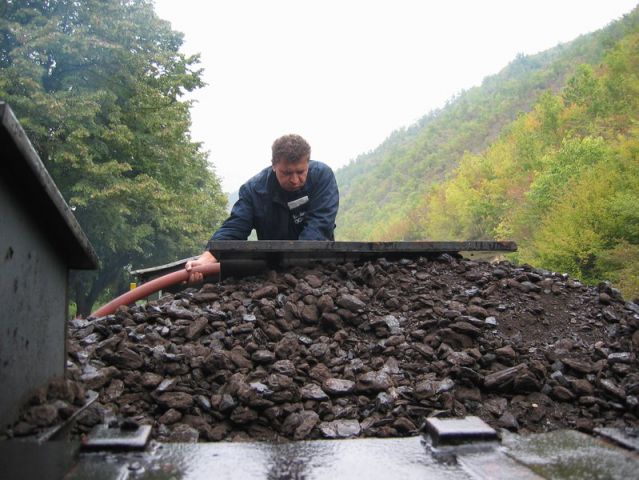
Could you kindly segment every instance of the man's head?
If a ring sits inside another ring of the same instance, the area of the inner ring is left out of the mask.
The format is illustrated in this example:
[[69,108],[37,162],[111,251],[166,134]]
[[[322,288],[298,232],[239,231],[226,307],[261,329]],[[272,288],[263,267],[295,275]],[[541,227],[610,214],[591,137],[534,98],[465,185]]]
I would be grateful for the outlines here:
[[291,134],[279,138],[272,144],[272,168],[280,185],[284,190],[292,192],[298,190],[304,186],[307,176],[310,157],[310,145],[299,135]]

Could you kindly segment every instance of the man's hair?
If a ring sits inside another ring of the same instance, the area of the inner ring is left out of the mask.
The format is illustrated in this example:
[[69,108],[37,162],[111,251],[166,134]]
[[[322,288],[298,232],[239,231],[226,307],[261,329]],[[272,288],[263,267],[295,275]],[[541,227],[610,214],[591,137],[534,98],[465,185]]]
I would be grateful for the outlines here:
[[275,140],[272,146],[272,164],[274,165],[280,161],[284,160],[289,163],[295,163],[306,157],[310,157],[311,147],[301,136],[294,134],[290,134],[281,137]]

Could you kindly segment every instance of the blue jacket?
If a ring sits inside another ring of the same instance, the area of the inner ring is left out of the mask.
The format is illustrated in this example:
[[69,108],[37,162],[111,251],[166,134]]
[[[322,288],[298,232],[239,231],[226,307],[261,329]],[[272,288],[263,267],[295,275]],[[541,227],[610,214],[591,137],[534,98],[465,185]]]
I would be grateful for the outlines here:
[[207,249],[211,250],[211,241],[220,240],[246,240],[254,228],[259,240],[334,240],[335,219],[338,211],[339,195],[335,178],[331,169],[323,163],[310,160],[305,186],[297,192],[287,192],[281,188],[275,174],[270,166],[263,170],[243,185],[239,191],[239,198],[233,207],[230,216],[210,239]]

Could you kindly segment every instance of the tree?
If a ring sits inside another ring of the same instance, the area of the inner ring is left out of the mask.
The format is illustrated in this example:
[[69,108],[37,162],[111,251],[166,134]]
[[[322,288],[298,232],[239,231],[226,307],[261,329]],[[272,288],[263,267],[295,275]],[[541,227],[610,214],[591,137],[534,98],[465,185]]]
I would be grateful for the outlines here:
[[593,67],[586,64],[582,64],[577,69],[574,75],[569,79],[563,92],[563,97],[568,105],[574,104],[580,106],[588,106],[593,112],[598,111],[600,104],[600,100],[601,90],[598,79],[595,75]]
[[126,266],[159,263],[198,253],[211,230],[224,216],[226,201],[214,172],[207,167],[206,155],[190,137],[189,102],[182,100],[182,95],[203,85],[196,55],[188,57],[179,52],[183,36],[157,17],[149,0],[86,1],[79,2],[71,0],[19,1],[5,0],[0,7],[0,97],[11,105],[63,195],[72,208],[101,259],[99,272],[72,275],[70,296],[77,303],[79,313],[88,314],[96,299],[107,288],[113,289],[123,277]]
[[[624,279],[629,280],[632,275],[636,283],[637,272],[628,266],[633,262],[635,269],[639,242],[639,214],[635,205],[639,194],[639,168],[637,162],[637,150],[626,152],[621,148],[610,152],[607,157],[567,182],[566,193],[558,199],[553,209],[548,212],[532,240],[530,247],[521,257],[526,261],[559,271],[566,271],[588,282],[595,282],[605,278]],[[622,140],[623,145],[637,145],[635,140]]]

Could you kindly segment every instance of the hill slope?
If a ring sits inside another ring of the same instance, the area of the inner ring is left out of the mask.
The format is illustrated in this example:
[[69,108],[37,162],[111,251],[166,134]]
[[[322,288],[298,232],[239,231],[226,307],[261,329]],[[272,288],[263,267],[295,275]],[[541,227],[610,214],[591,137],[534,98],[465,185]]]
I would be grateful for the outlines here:
[[529,111],[545,91],[559,92],[580,64],[597,65],[620,40],[639,27],[639,15],[636,8],[631,14],[601,30],[533,56],[520,56],[499,73],[484,80],[481,86],[469,89],[448,102],[445,108],[431,112],[409,128],[395,132],[373,152],[361,156],[336,173],[341,194],[340,213],[337,220],[337,239],[342,240],[407,240],[432,237],[425,229],[427,206],[424,202],[434,185],[444,180],[460,162],[465,152],[478,153],[490,146],[499,136],[503,129],[521,114]]

